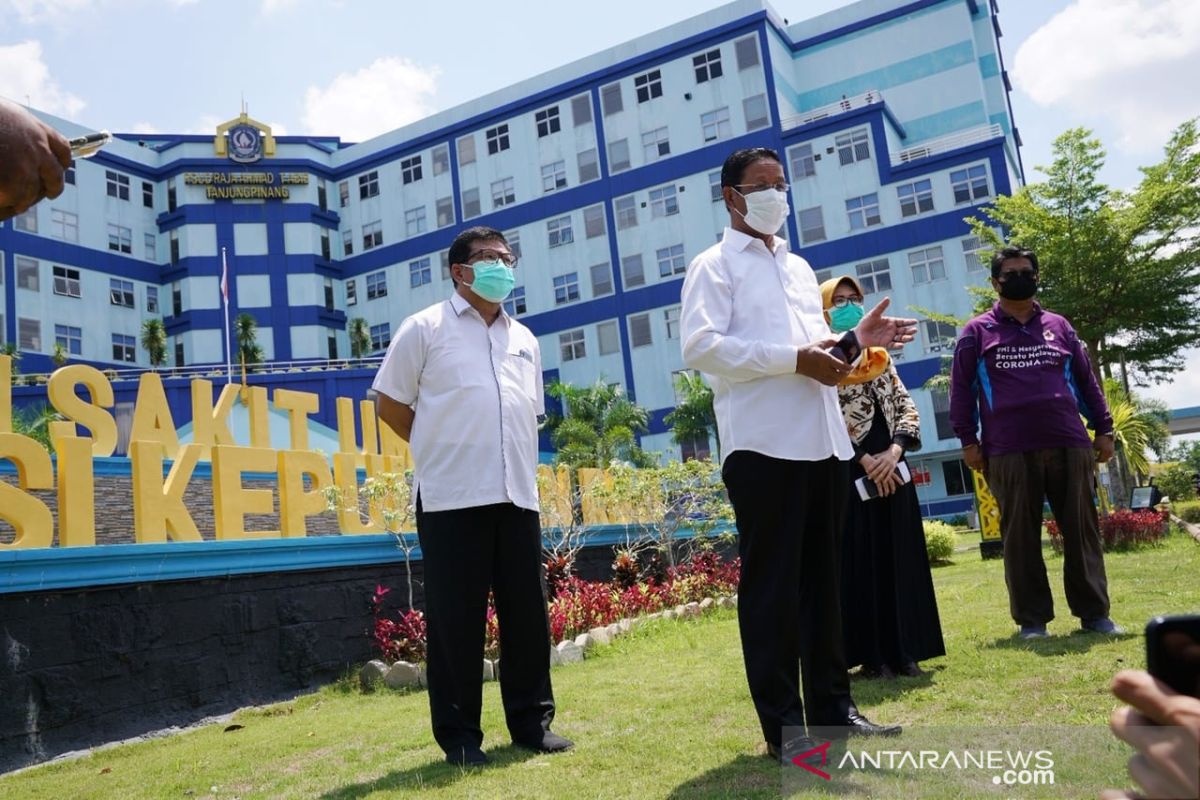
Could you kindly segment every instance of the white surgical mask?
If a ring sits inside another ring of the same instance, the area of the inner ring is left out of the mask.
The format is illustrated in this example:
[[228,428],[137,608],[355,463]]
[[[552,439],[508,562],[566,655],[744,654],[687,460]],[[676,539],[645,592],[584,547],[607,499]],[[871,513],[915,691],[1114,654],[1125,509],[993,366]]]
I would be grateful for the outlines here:
[[745,194],[738,192],[746,201],[747,211],[742,217],[748,226],[759,233],[766,235],[771,235],[776,233],[788,217],[789,209],[786,193],[772,188],[769,188]]

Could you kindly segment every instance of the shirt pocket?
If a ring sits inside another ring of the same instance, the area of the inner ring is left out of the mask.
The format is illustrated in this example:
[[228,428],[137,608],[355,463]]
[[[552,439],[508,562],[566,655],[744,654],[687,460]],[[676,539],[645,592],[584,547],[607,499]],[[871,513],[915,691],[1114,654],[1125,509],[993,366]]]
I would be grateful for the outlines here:
[[532,353],[523,350],[516,352],[510,351],[506,353],[503,367],[503,378],[509,386],[517,388],[532,401],[536,401],[536,385]]

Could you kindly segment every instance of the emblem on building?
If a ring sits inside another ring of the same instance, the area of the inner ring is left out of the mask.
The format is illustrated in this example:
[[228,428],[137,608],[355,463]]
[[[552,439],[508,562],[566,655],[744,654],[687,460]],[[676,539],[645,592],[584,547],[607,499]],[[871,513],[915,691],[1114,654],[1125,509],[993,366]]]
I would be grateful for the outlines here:
[[250,118],[244,109],[239,117],[218,125],[214,139],[214,152],[219,157],[226,157],[236,163],[248,164],[257,162],[264,157],[274,156],[275,150],[275,141],[269,126]]

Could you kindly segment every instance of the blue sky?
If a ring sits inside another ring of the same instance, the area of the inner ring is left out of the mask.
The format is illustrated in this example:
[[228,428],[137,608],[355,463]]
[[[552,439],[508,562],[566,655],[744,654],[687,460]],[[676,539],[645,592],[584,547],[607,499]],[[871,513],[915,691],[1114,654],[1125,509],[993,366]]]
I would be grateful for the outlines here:
[[[288,134],[315,133],[359,141],[722,5],[718,0],[618,0],[525,4],[453,0],[437,3],[345,0],[0,0],[0,94],[87,125],[119,132],[207,132],[238,113],[243,95],[253,116]],[[1200,88],[1190,79],[1200,73],[1200,3],[1193,0],[999,0],[1003,55],[1014,82],[1013,113],[1024,140],[1023,156],[1029,180],[1038,180],[1032,166],[1048,162],[1052,138],[1071,126],[1087,126],[1102,138],[1110,154],[1104,177],[1113,186],[1131,188],[1139,178],[1137,166],[1157,161],[1170,129],[1200,112]],[[1189,371],[1171,384],[1145,390],[1177,407],[1200,404],[1200,351],[1192,351]],[[772,0],[774,9],[793,22],[848,4],[843,0]]]

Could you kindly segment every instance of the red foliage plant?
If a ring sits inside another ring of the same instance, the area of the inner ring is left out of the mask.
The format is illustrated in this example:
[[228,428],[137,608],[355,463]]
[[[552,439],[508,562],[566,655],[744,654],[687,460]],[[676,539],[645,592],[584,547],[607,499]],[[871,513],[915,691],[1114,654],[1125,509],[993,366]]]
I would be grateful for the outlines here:
[[[1151,510],[1135,510],[1121,509],[1099,518],[1102,547],[1105,552],[1125,551],[1159,544],[1168,532],[1168,513]],[[1058,553],[1063,553],[1063,543],[1061,531],[1056,521],[1050,519],[1045,523],[1052,547]]]

